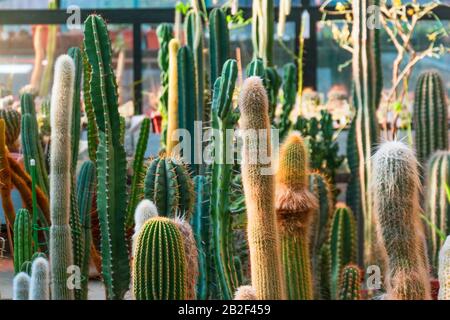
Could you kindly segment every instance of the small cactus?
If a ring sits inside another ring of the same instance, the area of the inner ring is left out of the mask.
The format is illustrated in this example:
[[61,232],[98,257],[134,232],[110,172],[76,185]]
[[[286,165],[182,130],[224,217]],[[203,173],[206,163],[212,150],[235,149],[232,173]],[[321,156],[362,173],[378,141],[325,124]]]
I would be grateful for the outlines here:
[[361,300],[360,293],[361,275],[361,271],[359,267],[355,265],[350,264],[350,265],[345,266],[342,272],[340,283],[339,296],[339,300]]
[[8,107],[4,108],[0,108],[0,119],[5,119],[6,129],[5,133],[6,135],[6,145],[11,149],[14,145],[18,138],[20,134],[21,122],[21,116],[19,112],[11,108]]
[[256,292],[254,288],[252,286],[246,285],[247,286],[242,286],[238,287],[235,293],[234,300],[257,300]]
[[38,257],[33,261],[32,266],[30,285],[29,300],[50,300],[49,285],[49,265],[47,260],[42,257]]
[[373,181],[372,192],[374,200],[374,208],[377,219],[378,234],[382,245],[381,249],[387,263],[387,274],[385,278],[385,284],[388,299],[401,300],[430,300],[430,285],[428,277],[427,261],[424,254],[425,250],[421,236],[423,235],[423,226],[420,219],[419,202],[420,179],[418,173],[418,164],[413,152],[409,147],[399,141],[390,141],[382,144],[373,157]]
[[28,300],[29,296],[30,281],[30,277],[27,273],[23,272],[20,272],[14,277],[13,282],[13,300]]
[[143,225],[150,219],[159,215],[156,207],[153,202],[147,199],[144,199],[138,204],[135,210],[134,221],[135,221],[133,239],[133,243],[135,243],[137,239],[137,237]]
[[438,300],[450,300],[450,236],[448,236],[445,242],[440,251],[439,258],[439,270],[438,274],[439,278],[439,285],[440,283],[439,289]]
[[20,272],[22,265],[26,262],[31,260],[32,254],[32,222],[31,217],[27,209],[19,209],[14,224],[14,269],[16,274]]

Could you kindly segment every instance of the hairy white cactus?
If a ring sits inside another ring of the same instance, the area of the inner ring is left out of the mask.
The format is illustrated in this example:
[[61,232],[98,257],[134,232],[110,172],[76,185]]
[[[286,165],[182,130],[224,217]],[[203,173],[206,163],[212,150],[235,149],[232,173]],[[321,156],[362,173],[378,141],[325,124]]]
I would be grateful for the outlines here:
[[13,282],[13,300],[28,300],[30,283],[30,278],[28,274],[24,272],[20,272],[14,277]]
[[49,266],[48,262],[45,258],[41,257],[37,257],[32,264],[32,269],[30,285],[29,298],[31,300],[50,300],[49,287]]
[[439,258],[439,272],[438,272],[440,288],[439,289],[438,300],[450,300],[450,236],[448,236],[445,242],[440,251]]
[[252,286],[246,285],[247,286],[242,286],[238,287],[235,293],[235,295],[234,300],[257,300],[256,292],[254,288]]

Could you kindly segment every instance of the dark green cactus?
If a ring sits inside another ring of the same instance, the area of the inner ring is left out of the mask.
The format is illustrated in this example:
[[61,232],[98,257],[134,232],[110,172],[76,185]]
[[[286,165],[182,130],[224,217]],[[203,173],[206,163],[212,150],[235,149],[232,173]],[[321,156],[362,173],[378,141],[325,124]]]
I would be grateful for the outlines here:
[[291,111],[292,111],[296,101],[297,89],[297,69],[294,63],[286,63],[283,68],[283,84],[282,88],[283,94],[282,113],[280,118],[279,129],[280,130],[279,135],[280,141],[287,135],[291,128],[292,124],[289,118]]
[[90,82],[92,72],[86,52],[83,51],[83,90],[85,111],[88,121],[87,126],[88,148],[88,152],[90,160],[95,162],[98,142],[98,131],[90,92]]
[[136,244],[134,248],[133,275],[133,293],[136,300],[183,300],[187,298],[186,285],[187,281],[186,276],[186,260],[183,241],[180,231],[175,223],[170,219],[163,217],[156,217],[147,221],[141,229],[138,235]]
[[345,266],[342,272],[340,283],[339,296],[339,300],[361,300],[360,293],[361,275],[361,271],[359,267],[355,265],[350,264],[350,265]]
[[19,273],[23,264],[28,261],[31,261],[32,253],[32,224],[31,217],[27,209],[19,209],[16,215],[16,218],[14,222],[14,270],[15,274]]
[[195,199],[192,180],[186,168],[182,162],[174,158],[164,157],[158,157],[151,161],[147,171],[144,183],[144,194],[145,198],[151,200],[156,205],[158,212],[161,216],[166,216],[173,217],[177,215],[184,215],[187,220],[192,213]]
[[209,262],[210,239],[210,196],[209,185],[206,176],[196,176],[194,179],[194,188],[196,197],[194,211],[191,221],[192,226],[198,250],[199,278],[197,282],[197,299],[202,300],[206,300],[208,297],[209,272],[210,267]]
[[429,71],[421,74],[418,79],[416,87],[414,102],[413,123],[415,131],[415,143],[418,159],[421,164],[425,164],[428,159],[435,150],[448,150],[448,135],[447,100],[445,94],[446,90],[443,81],[438,73],[433,71]]
[[150,119],[146,117],[141,124],[140,131],[135,153],[133,164],[133,173],[132,180],[129,203],[128,202],[127,212],[126,227],[129,228],[133,225],[134,213],[136,207],[139,202],[143,197],[143,181],[145,177],[144,157],[147,146],[150,129]]
[[237,75],[237,62],[230,59],[224,64],[221,77],[217,79],[214,85],[214,89],[212,107],[212,124],[214,129],[218,130],[218,137],[215,137],[215,147],[214,161],[212,165],[211,200],[211,216],[213,235],[213,249],[215,262],[215,266],[220,286],[220,291],[223,299],[232,299],[234,292],[239,285],[237,282],[237,275],[233,259],[233,253],[232,220],[230,208],[230,188],[232,179],[233,159],[233,155],[230,151],[234,144],[233,137],[227,136],[227,129],[233,129],[236,125],[239,118],[239,113],[233,108],[232,101]]
[[21,114],[17,111],[11,108],[0,108],[0,119],[5,119],[6,130],[5,135],[6,133],[6,144],[10,149],[18,138],[20,134],[21,122]]
[[84,41],[84,48],[92,69],[90,80],[90,94],[95,114],[99,137],[99,143],[97,147],[96,161],[97,173],[97,209],[100,222],[101,238],[102,268],[103,279],[107,290],[107,299],[121,299],[128,289],[130,278],[128,251],[125,239],[125,222],[127,202],[126,187],[126,156],[124,147],[121,143],[120,130],[120,117],[118,111],[117,85],[111,63],[111,46],[106,25],[103,19],[96,15],[91,15],[85,20]]
[[229,33],[226,18],[224,11],[218,8],[214,8],[211,12],[209,16],[209,30],[210,38],[209,45],[210,67],[210,78],[211,88],[213,88],[216,80],[222,73],[222,68],[226,60],[230,58],[230,46]]
[[22,146],[26,171],[30,174],[30,160],[35,158],[37,173],[37,184],[44,193],[48,195],[48,189],[49,187],[47,170],[43,150],[39,138],[39,134],[35,108],[33,98],[30,94],[25,93],[21,97],[21,111],[22,115],[21,134]]
[[79,208],[81,230],[83,234],[84,243],[83,250],[83,254],[80,266],[82,278],[81,281],[81,286],[80,299],[86,300],[88,292],[89,269],[91,238],[91,210],[93,199],[95,184],[95,164],[91,161],[87,160],[81,166],[77,182],[77,200]]
[[328,240],[330,245],[331,253],[331,299],[337,299],[339,294],[339,283],[342,271],[345,265],[356,262],[357,247],[355,219],[352,212],[348,207],[341,206],[336,209],[333,217]]
[[266,88],[269,100],[269,116],[272,123],[274,118],[277,105],[277,103],[278,93],[282,83],[281,77],[279,75],[275,67],[267,67],[266,70]]
[[320,294],[319,296],[321,300],[328,300],[332,299],[331,294],[331,249],[329,244],[325,243],[320,250],[319,255],[319,266],[316,272],[319,273],[315,276],[318,278],[318,284],[316,281],[316,285],[318,285]]

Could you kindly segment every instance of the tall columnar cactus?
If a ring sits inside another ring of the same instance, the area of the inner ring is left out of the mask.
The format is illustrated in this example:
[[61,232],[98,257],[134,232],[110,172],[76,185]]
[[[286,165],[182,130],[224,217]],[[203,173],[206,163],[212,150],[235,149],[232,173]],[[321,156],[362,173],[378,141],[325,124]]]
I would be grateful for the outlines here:
[[0,167],[1,177],[2,181],[0,185],[0,193],[3,211],[6,220],[9,225],[8,228],[14,223],[15,217],[15,211],[11,196],[11,191],[13,184],[11,178],[11,171],[8,159],[8,153],[6,145],[6,140],[5,131],[6,125],[4,119],[0,119]]
[[279,235],[277,230],[274,200],[274,183],[273,170],[271,161],[267,164],[260,158],[261,154],[271,156],[271,141],[270,122],[268,114],[268,99],[260,77],[250,77],[244,82],[240,96],[239,104],[241,113],[240,126],[244,133],[242,153],[242,175],[248,223],[248,239],[250,251],[251,271],[252,286],[255,288],[258,299],[281,299],[285,297],[282,275]]
[[273,61],[273,49],[274,27],[274,4],[273,0],[253,0],[252,15],[252,39],[254,55],[263,59],[265,66],[271,66]]
[[196,144],[202,142],[195,138],[195,131],[194,120],[202,120],[196,118],[196,107],[197,99],[195,83],[195,64],[192,50],[187,46],[183,46],[178,51],[177,57],[178,69],[178,127],[188,131],[191,137],[184,137],[183,142],[188,142],[183,149],[183,153],[180,155],[189,165],[190,170],[198,173],[198,170],[195,161],[200,155],[195,154],[196,151],[201,151],[201,149],[194,148]]
[[382,254],[386,255],[387,265],[385,284],[388,299],[405,300],[415,300],[430,299],[430,287],[428,278],[427,261],[424,253],[423,226],[420,219],[419,197],[420,181],[418,173],[417,161],[412,150],[401,142],[394,141],[383,143],[373,157],[373,187],[374,209],[377,216],[377,227],[382,245]]
[[226,19],[226,15],[223,10],[218,8],[214,8],[210,13],[209,18],[209,31],[210,37],[209,46],[210,68],[210,78],[211,88],[213,88],[216,80],[222,73],[222,68],[224,64],[230,57],[230,46],[229,33]]
[[198,261],[199,275],[197,283],[197,299],[202,300],[206,300],[208,297],[208,287],[210,279],[209,275],[210,273],[209,255],[210,245],[210,186],[205,176],[195,176],[193,180],[194,181],[195,201],[194,212],[191,221],[192,226],[198,250]]
[[14,222],[14,271],[16,274],[20,272],[22,265],[26,262],[31,260],[32,255],[33,251],[32,246],[32,222],[31,217],[27,209],[20,209],[17,213],[16,218]]
[[6,138],[6,144],[10,149],[14,144],[20,135],[21,121],[21,116],[19,112],[11,108],[0,108],[0,119],[4,119],[6,127],[6,132],[5,130]]
[[88,154],[91,161],[96,161],[96,156],[98,141],[98,132],[97,125],[95,119],[95,115],[94,108],[92,104],[90,89],[90,85],[91,79],[92,69],[87,56],[86,52],[83,51],[83,94],[85,111],[88,122],[87,125]]
[[280,131],[279,134],[281,140],[287,135],[291,128],[292,124],[289,117],[294,106],[296,101],[297,91],[297,70],[295,64],[291,63],[287,63],[283,68],[283,82],[282,87],[283,95],[282,112],[278,126]]
[[52,129],[51,136],[52,141],[50,155],[50,192],[51,196],[50,201],[51,218],[50,237],[50,255],[52,299],[59,300],[68,300],[74,298],[74,290],[69,288],[67,285],[68,276],[67,269],[74,264],[71,233],[70,218],[71,176],[71,132],[72,106],[75,75],[75,68],[73,60],[69,55],[62,55],[57,60],[55,66],[54,84],[52,89],[51,112],[51,125]]
[[111,63],[111,46],[106,25],[103,19],[96,15],[91,15],[85,20],[84,41],[84,48],[92,69],[90,80],[90,95],[94,109],[98,131],[99,139],[96,156],[97,178],[97,210],[100,222],[101,236],[102,270],[103,279],[106,287],[108,299],[122,299],[128,288],[130,277],[128,250],[125,238],[125,224],[127,200],[126,189],[126,154],[120,138],[120,117],[118,111],[117,87]]
[[160,215],[165,216],[173,217],[177,215],[184,216],[188,220],[192,212],[195,199],[193,189],[193,183],[187,169],[181,161],[174,158],[166,157],[156,157],[150,164],[147,171],[144,183],[144,194],[145,198],[151,200],[155,204]]
[[439,74],[434,71],[429,71],[420,75],[417,82],[414,101],[413,124],[415,131],[415,143],[418,159],[421,164],[425,164],[428,159],[435,150],[448,150],[448,134],[447,101],[445,93],[444,83]]
[[359,267],[355,265],[350,264],[350,265],[345,266],[342,272],[340,283],[339,294],[339,300],[361,300],[360,293],[361,275],[361,271]]
[[337,299],[339,295],[339,284],[343,268],[348,264],[352,263],[356,263],[357,255],[357,239],[355,218],[351,209],[343,205],[339,205],[336,210],[332,219],[331,224],[328,241],[330,245],[331,259],[331,299]]
[[168,121],[168,113],[169,77],[169,44],[173,36],[173,29],[171,24],[167,23],[163,23],[158,26],[156,32],[159,44],[158,59],[158,65],[160,69],[161,89],[161,93],[159,99],[159,104],[158,108],[162,116],[162,131],[161,142],[164,147],[166,142],[166,138]]
[[138,300],[182,300],[187,298],[186,285],[187,280],[186,276],[186,259],[184,250],[184,246],[181,234],[177,226],[171,219],[163,217],[156,217],[147,221],[140,230],[134,250],[133,271],[133,291],[134,297]]
[[280,152],[279,166],[277,174],[276,195],[275,203],[280,234],[283,271],[288,298],[292,300],[312,300],[314,295],[313,288],[312,262],[310,255],[310,231],[314,213],[318,207],[317,198],[309,191],[307,174],[309,166],[308,152],[300,135],[293,133],[287,139]]
[[450,236],[448,236],[445,242],[440,251],[439,258],[439,269],[438,273],[439,279],[439,285],[440,283],[438,298],[440,300],[450,300]]
[[174,139],[175,132],[178,128],[178,103],[179,99],[178,92],[178,65],[177,56],[180,44],[177,39],[172,39],[169,43],[169,49],[168,88],[168,121],[166,149],[166,153],[170,156],[172,155],[173,149],[177,144],[178,139]]
[[47,260],[42,257],[37,257],[32,263],[32,267],[30,283],[29,294],[29,300],[49,300],[50,298],[49,285],[50,287],[49,278],[49,265]]
[[29,296],[30,280],[30,276],[25,272],[20,272],[14,277],[13,282],[13,300],[28,300]]
[[277,107],[278,97],[279,90],[282,84],[282,80],[275,67],[270,66],[265,68],[266,80],[266,88],[268,96],[269,104],[269,116],[272,124],[273,120],[274,122],[275,112]]
[[215,81],[212,105],[212,126],[217,132],[217,137],[214,137],[215,148],[214,161],[212,165],[211,198],[211,215],[214,262],[220,287],[220,292],[222,297],[227,300],[232,299],[234,292],[239,284],[237,277],[236,269],[233,262],[233,242],[232,219],[230,209],[230,189],[232,178],[232,173],[234,160],[234,156],[232,152],[234,144],[233,136],[228,133],[235,127],[240,116],[233,107],[232,102],[234,89],[237,76],[237,61],[229,59],[224,65],[222,71],[222,75]]
[[81,280],[81,289],[79,294],[79,298],[85,300],[87,299],[88,291],[89,271],[91,240],[92,237],[91,232],[91,209],[93,200],[93,196],[95,192],[95,166],[93,162],[87,159],[82,165],[79,172],[77,182],[77,201],[79,209],[79,214],[81,230],[83,237],[83,242],[82,255],[79,266],[81,270],[82,279]]
[[439,255],[439,251],[445,240],[440,236],[450,234],[450,208],[445,187],[450,186],[450,152],[446,151],[436,151],[431,157],[428,162],[426,171],[426,179],[425,214],[429,223],[427,227],[427,232],[428,252],[432,268],[435,275],[437,274]]
[[144,160],[145,152],[147,148],[148,141],[150,129],[150,119],[145,117],[141,124],[138,142],[137,142],[135,154],[133,164],[133,172],[129,203],[128,202],[127,213],[126,227],[129,228],[133,225],[133,218],[134,212],[138,203],[143,197],[143,181],[145,177],[146,171],[145,173]]
[[48,194],[49,183],[48,182],[48,177],[44,155],[39,138],[39,134],[35,108],[34,103],[34,97],[30,94],[26,93],[21,95],[21,111],[22,115],[21,132],[21,142],[23,150],[25,168],[28,173],[30,173],[29,163],[31,159],[35,159],[37,171],[37,184],[44,193]]
[[369,188],[372,183],[370,158],[373,154],[372,149],[379,139],[377,119],[375,113],[381,98],[382,80],[380,47],[379,46],[379,29],[368,26],[372,18],[367,7],[379,4],[379,0],[363,0],[354,2],[352,6],[353,14],[352,36],[353,50],[352,62],[353,88],[353,102],[356,112],[349,131],[347,147],[348,162],[352,174],[347,193],[347,203],[353,211],[357,217],[360,243],[359,254],[359,260],[363,259],[366,266],[372,262],[375,232],[372,205],[373,200]]
[[313,271],[317,272],[315,274],[318,280],[315,285],[318,286],[318,290],[319,292],[318,297],[322,300],[331,300],[331,259],[332,261],[331,252],[331,248],[328,243],[324,243],[320,250],[318,260],[318,267]]

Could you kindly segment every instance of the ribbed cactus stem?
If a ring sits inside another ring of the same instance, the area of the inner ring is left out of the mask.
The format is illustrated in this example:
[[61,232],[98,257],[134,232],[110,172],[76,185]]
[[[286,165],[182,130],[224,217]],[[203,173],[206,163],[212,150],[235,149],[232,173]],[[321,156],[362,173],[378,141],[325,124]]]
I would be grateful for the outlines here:
[[270,168],[271,162],[267,164],[262,163],[261,159],[254,159],[257,153],[271,156],[270,144],[270,122],[268,114],[268,99],[260,77],[250,77],[244,82],[240,96],[240,109],[241,113],[240,126],[248,136],[243,138],[242,159],[242,176],[248,220],[248,239],[250,252],[252,285],[255,289],[258,299],[283,299],[285,295],[281,271],[281,260],[279,238],[277,230],[274,200],[274,178]]
[[360,300],[361,271],[359,267],[355,265],[347,265],[343,270],[341,276],[339,298],[341,300]]
[[374,200],[374,208],[378,221],[377,226],[384,253],[387,257],[387,273],[384,280],[388,299],[403,300],[417,300],[430,299],[430,287],[426,259],[424,255],[424,244],[422,240],[423,226],[420,219],[419,198],[420,182],[417,161],[412,150],[403,143],[396,141],[383,143],[373,157],[373,187],[372,192]]
[[177,39],[172,39],[169,43],[169,63],[168,74],[169,72],[168,81],[168,123],[167,134],[166,151],[168,155],[171,155],[173,149],[178,142],[174,135],[176,130],[178,129],[178,70],[177,55],[180,44]]
[[16,218],[14,222],[14,270],[16,274],[20,272],[22,265],[26,262],[31,260],[32,254],[32,222],[31,217],[27,209],[19,209]]
[[[133,245],[136,241],[138,235],[143,225],[150,219],[159,215],[156,207],[154,203],[151,201],[147,199],[143,199],[137,206],[135,210],[134,220],[135,224],[134,223]],[[134,249],[134,244],[133,247]]]
[[49,275],[49,266],[48,262],[45,258],[41,257],[37,257],[32,263],[32,267],[30,285],[29,300],[50,300]]
[[73,254],[72,247],[71,228],[69,223],[70,217],[71,168],[71,129],[72,105],[75,67],[72,59],[67,55],[62,55],[56,61],[55,68],[54,83],[52,91],[51,110],[51,125],[52,129],[51,136],[51,149],[50,166],[51,170],[50,183],[50,194],[52,195],[50,199],[51,220],[50,237],[50,254],[52,299],[59,300],[68,300],[74,298],[74,294],[73,289],[69,289],[67,285],[68,274],[67,271],[68,267],[73,265]]
[[251,286],[247,286],[242,286],[238,287],[235,293],[234,300],[257,300],[256,292],[254,288]]
[[29,296],[30,280],[30,278],[28,274],[24,272],[20,272],[14,277],[13,282],[13,300],[28,300]]
[[313,214],[318,208],[317,198],[309,190],[307,173],[309,169],[308,152],[300,135],[294,132],[287,139],[280,152],[279,166],[276,178],[276,198],[275,202],[279,231],[280,231],[283,273],[285,280],[288,298],[294,300],[313,300],[313,288],[312,265],[310,254],[310,233]]
[[439,258],[439,270],[438,274],[439,278],[439,285],[440,283],[438,298],[440,300],[450,300],[450,236],[448,236],[445,242],[440,251]]

